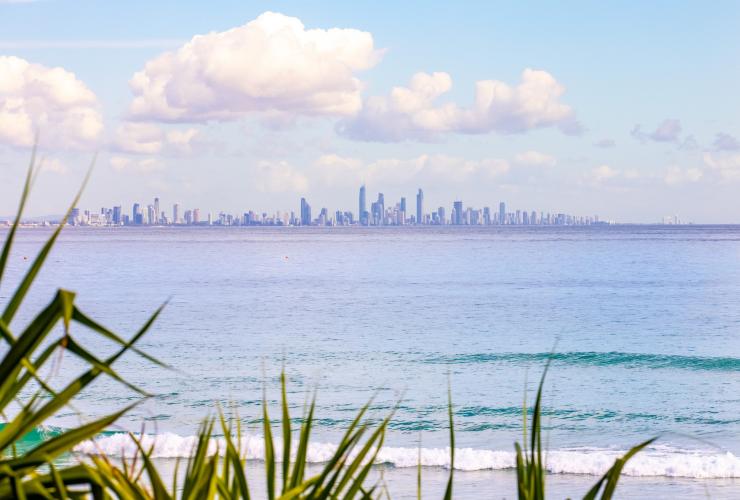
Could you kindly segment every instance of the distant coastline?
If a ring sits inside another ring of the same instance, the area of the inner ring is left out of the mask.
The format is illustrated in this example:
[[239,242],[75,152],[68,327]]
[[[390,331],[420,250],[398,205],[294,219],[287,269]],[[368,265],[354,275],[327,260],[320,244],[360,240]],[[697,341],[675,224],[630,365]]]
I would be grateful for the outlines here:
[[[322,229],[379,229],[400,228],[412,230],[422,228],[428,229],[437,228],[474,228],[478,229],[487,228],[529,229],[584,228],[623,227],[657,227],[661,228],[712,227],[731,227],[740,226],[740,223],[697,223],[691,222],[676,224],[657,222],[626,222],[602,221],[597,223],[588,224],[552,225],[500,225],[496,224],[488,225],[479,224],[473,225],[454,225],[450,224],[426,225],[386,225],[370,226],[357,224],[347,225],[321,225],[313,224],[308,226],[285,224],[252,224],[246,225],[240,224],[224,225],[216,223],[184,224],[132,225],[114,225],[110,224],[102,225],[83,224],[71,225],[67,224],[70,229],[166,229],[182,230],[198,228],[202,229],[211,228],[267,228]],[[60,221],[24,221],[19,224],[18,228],[33,229],[56,228]],[[13,220],[0,219],[0,230],[11,228]]]

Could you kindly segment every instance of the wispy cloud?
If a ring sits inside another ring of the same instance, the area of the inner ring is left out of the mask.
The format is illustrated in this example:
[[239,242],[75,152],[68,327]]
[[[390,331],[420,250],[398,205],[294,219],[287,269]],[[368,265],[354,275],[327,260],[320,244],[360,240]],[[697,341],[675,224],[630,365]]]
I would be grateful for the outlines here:
[[174,48],[184,44],[183,40],[167,39],[141,39],[137,40],[0,40],[0,50],[17,49],[137,49],[160,48]]

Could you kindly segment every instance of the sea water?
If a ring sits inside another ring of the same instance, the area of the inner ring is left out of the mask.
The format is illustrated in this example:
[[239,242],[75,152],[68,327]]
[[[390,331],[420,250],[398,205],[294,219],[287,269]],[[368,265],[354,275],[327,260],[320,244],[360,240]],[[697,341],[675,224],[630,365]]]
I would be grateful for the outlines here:
[[[381,459],[388,469],[383,476],[401,497],[414,494],[419,447],[429,482],[443,484],[449,462],[447,405],[449,384],[453,402],[459,490],[513,495],[513,441],[522,440],[523,404],[530,404],[548,358],[552,360],[545,382],[543,416],[548,467],[555,494],[579,496],[623,451],[650,437],[661,439],[626,465],[622,494],[731,496],[740,493],[740,226],[442,227],[226,228],[214,227],[66,228],[14,325],[16,331],[62,286],[77,292],[80,309],[129,338],[164,301],[168,304],[139,347],[173,367],[166,370],[132,354],[115,365],[121,375],[156,396],[135,407],[113,432],[79,451],[100,447],[113,455],[132,448],[117,430],[142,430],[162,459],[188,455],[201,418],[215,413],[217,404],[240,417],[248,431],[242,444],[250,459],[262,459],[261,404],[264,389],[274,416],[278,417],[279,373],[285,368],[292,414],[299,417],[314,392],[317,399],[315,441],[308,454],[312,462],[324,461],[359,408],[370,400],[372,417],[381,418],[397,406]],[[133,391],[110,381],[99,381],[75,402],[75,409],[88,417],[109,413],[139,398]],[[43,229],[21,229],[0,296],[4,303],[50,231]],[[112,345],[77,327],[72,333],[102,354],[112,352]],[[53,422],[61,428],[80,421],[78,413],[67,410]],[[67,354],[57,376],[61,380],[80,366]]]

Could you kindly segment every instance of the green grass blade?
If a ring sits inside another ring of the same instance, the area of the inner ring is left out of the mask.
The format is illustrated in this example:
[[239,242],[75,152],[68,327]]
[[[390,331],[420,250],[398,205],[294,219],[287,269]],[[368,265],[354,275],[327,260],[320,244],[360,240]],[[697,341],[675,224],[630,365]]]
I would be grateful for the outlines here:
[[23,364],[26,371],[11,385],[5,390],[5,383],[0,390],[0,412],[3,412],[8,404],[13,400],[28,383],[33,378],[50,396],[55,397],[57,393],[38,375],[37,370],[46,363],[59,346],[59,342],[48,345],[37,358],[31,364],[24,357]]
[[453,409],[451,392],[451,388],[448,384],[448,413],[450,432],[450,474],[444,496],[445,500],[451,500],[453,492],[454,469],[455,463],[455,438],[453,414]]
[[67,490],[60,475],[57,469],[53,463],[50,463],[50,469],[51,475],[54,482],[54,486],[56,490],[57,496],[62,500],[68,499]]
[[233,441],[231,430],[227,425],[224,416],[221,414],[221,425],[226,445],[224,464],[225,468],[230,463],[230,468],[233,474],[233,480],[235,487],[234,497],[242,498],[246,500],[250,500],[250,494],[247,479],[241,457],[237,447]]
[[204,422],[198,434],[198,441],[191,455],[188,460],[188,465],[183,487],[181,498],[188,498],[195,494],[196,490],[207,467],[207,455],[209,443],[213,432],[214,421],[210,419]]
[[584,500],[594,500],[603,486],[605,487],[600,498],[603,500],[608,500],[612,498],[618,482],[620,478],[623,467],[632,457],[654,442],[658,438],[652,438],[632,448],[623,456],[617,459],[614,464],[600,479],[584,497]]
[[307,415],[302,424],[301,427],[297,452],[290,483],[290,489],[298,487],[303,481],[306,466],[307,454],[315,407],[315,395],[308,409]]
[[85,349],[71,336],[66,336],[65,341],[67,350],[84,360],[90,365],[96,368],[110,377],[134,391],[145,397],[151,397],[151,394],[150,394],[124,379],[107,364],[100,360],[91,353]]
[[158,471],[152,462],[150,457],[153,450],[153,445],[148,451],[143,448],[139,439],[130,433],[129,436],[135,443],[141,455],[148,478],[154,494],[154,497],[159,500],[167,500],[171,498],[163,481]]
[[267,404],[266,395],[263,395],[263,427],[265,447],[265,464],[266,480],[267,496],[268,500],[274,500],[275,496],[275,474],[276,470],[274,446],[270,419]]
[[36,142],[34,142],[30,162],[27,171],[27,173],[16,217],[3,245],[2,252],[0,252],[0,283],[2,283],[2,279],[5,271],[16,232],[21,220],[30,191],[35,168],[37,148]]
[[288,487],[290,472],[290,464],[291,460],[290,456],[291,452],[291,446],[292,434],[290,417],[286,391],[286,383],[285,372],[283,371],[280,378],[281,379],[282,411],[283,448],[282,461],[282,493],[285,493]]
[[31,467],[35,467],[44,463],[48,463],[61,454],[70,451],[73,447],[81,442],[93,437],[112,424],[137,404],[136,402],[120,411],[63,433],[37,446],[18,459],[12,460],[4,464],[14,470]]
[[318,475],[311,478],[290,489],[282,494],[277,500],[292,500],[301,497],[301,495],[314,485],[318,479]]
[[421,436],[420,434],[418,454],[417,471],[417,500],[421,500],[422,494],[422,443]]
[[362,420],[369,407],[370,403],[366,403],[361,409],[355,417],[337,446],[337,449],[330,460],[326,463],[322,471],[319,475],[319,479],[312,490],[312,494],[317,493],[325,488],[324,482],[339,463],[343,463],[346,459],[346,455],[360,438],[365,431],[367,427],[366,425],[359,426]]
[[11,298],[1,318],[5,324],[9,325],[32,284],[54,245],[66,222],[73,209],[77,204],[84,188],[90,176],[96,158],[94,157],[91,165],[80,189],[65,214],[64,218],[60,223],[49,239],[42,248]]
[[71,293],[59,289],[56,296],[46,308],[36,316],[8,351],[0,364],[0,379],[2,386],[15,380],[15,375],[20,372],[22,365],[22,360],[29,357],[35,348],[39,345],[52,329],[59,319],[61,315],[60,306],[63,295]]
[[[26,433],[45,420],[50,417],[57,411],[68,403],[72,398],[86,387],[98,377],[103,372],[97,367],[93,367],[69,384],[51,400],[39,410],[31,414],[24,422],[19,434],[15,438]],[[143,326],[125,346],[121,347],[118,351],[103,362],[105,365],[110,366],[138,341],[141,337],[149,328],[161,310],[161,306],[152,316],[148,322]],[[3,439],[6,429],[0,432],[0,451],[5,446]]]
[[[112,341],[122,346],[130,344],[116,334],[85,315],[80,309],[75,306],[72,312],[72,319],[76,322],[102,335]],[[161,367],[170,369],[171,367],[165,363],[149,355],[145,352],[133,346],[130,346],[132,351],[151,362]],[[156,315],[148,320],[149,323],[153,322],[160,311],[166,307],[167,303],[166,301],[158,310]]]
[[[353,498],[361,489],[372,467],[375,463],[378,455],[384,443],[386,430],[393,415],[389,415],[374,432],[357,455],[345,472],[342,480],[336,488],[335,495],[340,495],[347,483],[351,480],[352,484],[346,495],[347,498]],[[360,469],[363,461],[365,462],[364,466]],[[371,455],[370,452],[374,447],[374,451]],[[359,473],[355,473],[359,469]],[[369,455],[369,458],[365,458]]]

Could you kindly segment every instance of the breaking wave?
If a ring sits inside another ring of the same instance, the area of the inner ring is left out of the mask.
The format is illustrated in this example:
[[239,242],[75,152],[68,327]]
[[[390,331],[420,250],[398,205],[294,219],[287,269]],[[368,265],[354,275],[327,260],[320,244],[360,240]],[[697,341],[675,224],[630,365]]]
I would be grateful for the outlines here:
[[[654,476],[696,478],[740,478],[740,458],[729,452],[688,450],[664,446],[656,446],[640,453],[630,460],[622,471],[627,476]],[[546,469],[552,473],[602,475],[625,450],[589,448],[570,448],[547,451]],[[467,471],[512,469],[515,465],[515,454],[510,451],[461,448],[456,450],[455,469]],[[153,450],[152,458],[169,458],[188,457],[197,442],[197,436],[181,436],[171,433],[156,434],[141,437],[144,448]],[[138,448],[126,433],[113,433],[82,443],[75,448],[76,452],[86,454],[105,454],[111,456],[133,456]],[[419,459],[419,449],[410,447],[384,447],[379,454],[377,462],[397,467],[416,467]],[[450,463],[449,448],[421,448],[421,462],[423,466],[449,468]],[[241,451],[248,460],[263,460],[265,456],[265,442],[260,436],[246,436],[241,439]],[[315,442],[310,444],[307,459],[309,463],[319,463],[328,461],[337,448],[336,444]],[[212,438],[209,445],[209,452],[213,454],[225,448],[223,438]],[[276,450],[282,449],[278,443]]]

